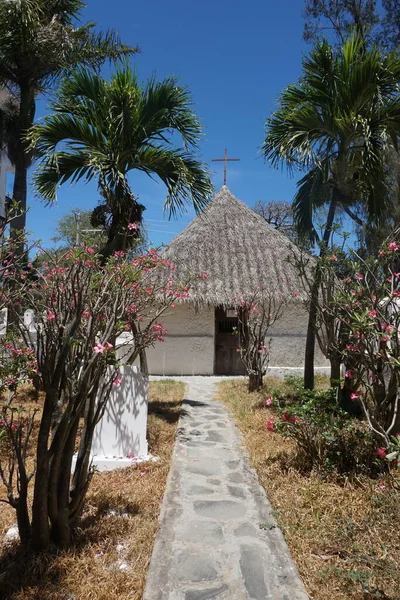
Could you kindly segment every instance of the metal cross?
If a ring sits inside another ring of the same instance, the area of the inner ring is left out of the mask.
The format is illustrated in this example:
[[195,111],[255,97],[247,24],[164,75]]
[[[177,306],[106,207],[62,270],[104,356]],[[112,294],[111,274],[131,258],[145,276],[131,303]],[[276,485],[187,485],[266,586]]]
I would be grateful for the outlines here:
[[227,173],[227,162],[234,161],[240,161],[240,159],[238,158],[228,158],[228,153],[227,149],[225,149],[224,154],[224,158],[216,159],[212,159],[212,162],[224,162],[224,185],[226,185]]

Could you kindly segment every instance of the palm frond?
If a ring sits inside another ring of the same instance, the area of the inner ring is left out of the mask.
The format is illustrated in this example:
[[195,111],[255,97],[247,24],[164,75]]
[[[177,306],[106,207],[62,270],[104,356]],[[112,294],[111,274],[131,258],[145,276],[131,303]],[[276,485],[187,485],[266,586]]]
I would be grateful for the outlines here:
[[187,204],[191,203],[197,214],[204,209],[211,197],[213,190],[207,166],[194,158],[191,154],[181,150],[149,146],[139,149],[136,157],[137,163],[136,168],[144,172],[151,177],[155,175],[162,180],[167,189],[167,196],[164,206],[164,210],[170,217],[185,211]]
[[332,192],[330,186],[326,181],[326,173],[324,173],[323,168],[315,168],[302,177],[297,184],[297,191],[293,200],[293,211],[295,224],[299,234],[310,242],[311,245],[318,241],[318,234],[315,228],[313,219],[315,210],[325,204],[330,198]]
[[[316,45],[310,56],[304,59],[302,76],[296,85],[288,87],[281,95],[278,110],[266,121],[266,134],[262,149],[266,160],[276,166],[282,163],[290,170],[295,169],[310,171],[300,182],[294,202],[300,227],[307,231],[312,231],[312,189],[317,180],[315,174],[324,173],[322,180],[324,185],[329,183],[340,192],[340,197],[347,205],[361,201],[366,203],[371,217],[380,217],[386,206],[393,187],[393,173],[387,165],[386,156],[391,149],[397,152],[400,133],[400,108],[399,93],[400,71],[400,56],[395,53],[386,54],[376,47],[366,49],[364,40],[355,34],[337,52],[324,41]],[[300,206],[304,201],[304,211]]]
[[47,204],[53,203],[57,198],[57,187],[69,181],[73,184],[84,178],[86,182],[92,180],[98,172],[98,168],[91,155],[84,152],[69,153],[59,152],[53,154],[39,164],[34,175],[34,183],[37,193],[44,199]]
[[[128,66],[119,67],[108,83],[96,73],[81,68],[62,84],[58,98],[53,104],[53,113],[44,118],[30,131],[30,142],[43,159],[35,175],[35,185],[38,192],[49,202],[55,201],[57,186],[68,181],[72,183],[82,180],[97,179],[100,190],[115,218],[124,218],[131,212],[123,207],[136,202],[128,182],[128,172],[138,170],[159,179],[166,185],[167,193],[164,209],[171,215],[184,210],[187,204],[191,204],[197,213],[203,209],[211,197],[212,189],[210,174],[206,166],[196,158],[194,151],[202,131],[197,117],[191,108],[191,97],[188,91],[172,77],[160,82],[152,80],[143,86]],[[174,145],[174,133],[182,137],[182,148]]]

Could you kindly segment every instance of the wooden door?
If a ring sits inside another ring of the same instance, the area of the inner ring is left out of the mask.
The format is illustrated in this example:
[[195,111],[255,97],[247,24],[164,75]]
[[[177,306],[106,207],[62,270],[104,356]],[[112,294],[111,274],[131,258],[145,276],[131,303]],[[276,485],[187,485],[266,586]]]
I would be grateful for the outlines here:
[[234,328],[238,327],[238,322],[237,317],[233,315],[233,311],[218,307],[215,310],[215,354],[214,373],[217,375],[241,375],[245,374],[244,366],[238,351],[238,337],[234,332]]

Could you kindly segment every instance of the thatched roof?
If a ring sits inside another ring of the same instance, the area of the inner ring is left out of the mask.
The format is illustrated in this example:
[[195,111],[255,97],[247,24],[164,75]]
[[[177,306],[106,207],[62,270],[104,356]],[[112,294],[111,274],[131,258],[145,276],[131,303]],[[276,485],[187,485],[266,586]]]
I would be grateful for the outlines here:
[[173,239],[165,252],[166,257],[176,265],[175,278],[182,281],[190,274],[197,275],[205,272],[209,278],[196,281],[191,288],[191,300],[198,304],[204,304],[232,306],[234,297],[239,297],[244,293],[251,293],[260,288],[265,289],[270,285],[286,296],[295,292],[302,296],[300,282],[293,266],[286,261],[291,252],[299,253],[296,247],[286,236],[276,230],[245,204],[233,196],[227,186],[223,186],[205,210],[198,216],[177,236]]

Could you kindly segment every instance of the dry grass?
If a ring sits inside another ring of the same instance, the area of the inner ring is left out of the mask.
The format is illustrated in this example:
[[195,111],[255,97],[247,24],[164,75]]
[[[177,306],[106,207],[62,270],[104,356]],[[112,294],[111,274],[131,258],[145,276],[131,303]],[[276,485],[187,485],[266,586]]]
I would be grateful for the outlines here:
[[[244,435],[251,461],[274,508],[277,520],[284,533],[287,542],[310,596],[314,600],[370,600],[375,599],[400,600],[400,537],[399,492],[394,489],[388,479],[351,481],[323,480],[315,474],[303,475],[292,466],[296,451],[294,443],[266,430],[265,423],[275,413],[263,407],[263,399],[274,389],[279,388],[286,393],[290,391],[290,386],[277,379],[267,379],[264,393],[248,395],[244,381],[222,382],[217,396],[231,408]],[[381,490],[380,483],[386,484],[386,490]],[[318,384],[322,387],[326,384],[321,379]]]
[[[116,598],[120,600],[138,600],[142,597],[147,570],[158,525],[158,520],[171,459],[184,387],[182,382],[165,381],[150,383],[148,434],[150,451],[160,459],[156,462],[148,463],[112,472],[96,474],[90,487],[83,517],[72,548],[57,555],[51,554],[33,556],[16,548],[9,550],[3,548],[3,554],[0,558],[0,598],[6,600],[110,600]],[[0,524],[0,534],[15,522],[14,513],[1,503]]]

